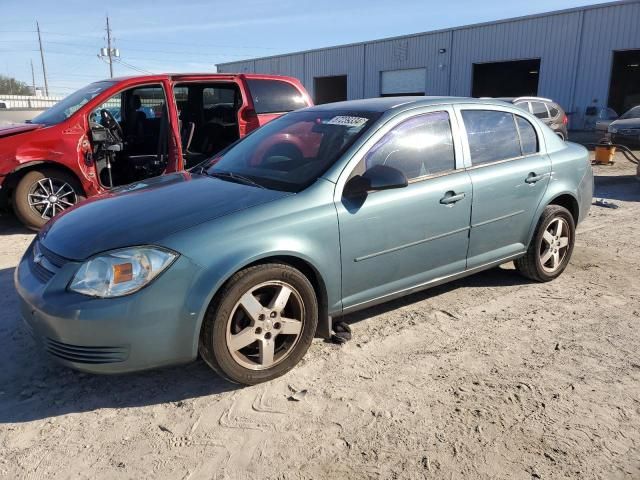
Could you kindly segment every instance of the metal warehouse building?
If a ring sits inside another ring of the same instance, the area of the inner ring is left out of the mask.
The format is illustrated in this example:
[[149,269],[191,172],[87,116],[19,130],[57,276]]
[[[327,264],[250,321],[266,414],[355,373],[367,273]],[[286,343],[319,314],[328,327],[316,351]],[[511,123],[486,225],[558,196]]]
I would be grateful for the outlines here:
[[560,103],[569,114],[571,129],[584,128],[598,107],[610,106],[620,113],[632,105],[640,104],[640,0],[630,0],[578,8],[404,36],[221,64],[217,65],[219,72],[250,72],[288,75],[299,78],[317,103],[391,95],[513,96],[536,95],[552,98]]

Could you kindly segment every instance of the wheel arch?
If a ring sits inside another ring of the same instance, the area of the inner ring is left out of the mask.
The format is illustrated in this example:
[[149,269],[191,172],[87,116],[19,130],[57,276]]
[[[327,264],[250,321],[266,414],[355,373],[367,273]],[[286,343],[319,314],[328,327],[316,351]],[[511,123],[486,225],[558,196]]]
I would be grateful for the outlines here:
[[[316,331],[316,335],[326,339],[331,336],[331,327],[328,315],[328,295],[324,279],[318,269],[309,261],[298,256],[287,254],[280,254],[278,255],[266,256],[258,260],[256,260],[244,266],[241,270],[257,265],[268,263],[279,263],[288,265],[300,271],[311,283],[314,289],[318,303],[318,326]],[[232,275],[238,272],[236,270]]]
[[574,223],[577,225],[579,218],[580,210],[579,203],[577,199],[574,195],[567,192],[568,193],[562,193],[557,195],[550,200],[546,205],[556,205],[561,206],[567,209],[571,214],[574,220]]
[[528,246],[535,233],[538,223],[545,208],[550,205],[557,205],[566,208],[571,214],[576,225],[578,224],[580,211],[579,203],[577,197],[572,193],[567,191],[563,191],[555,194],[548,200],[541,202],[532,223],[527,241]]
[[316,332],[316,337],[329,338],[331,334],[331,318],[328,314],[328,294],[325,280],[318,267],[308,258],[288,252],[274,252],[263,254],[257,257],[253,257],[242,263],[229,268],[225,274],[220,277],[201,304],[198,321],[196,325],[193,348],[197,355],[198,343],[207,309],[217,300],[218,294],[234,275],[241,271],[254,266],[269,263],[278,263],[288,265],[301,271],[312,284],[318,300],[318,324]]
[[2,187],[7,189],[10,198],[11,198],[16,187],[22,177],[29,172],[43,167],[58,170],[66,173],[72,176],[77,180],[78,184],[82,189],[82,194],[86,195],[82,181],[72,169],[59,163],[48,160],[34,160],[19,165],[7,175]]

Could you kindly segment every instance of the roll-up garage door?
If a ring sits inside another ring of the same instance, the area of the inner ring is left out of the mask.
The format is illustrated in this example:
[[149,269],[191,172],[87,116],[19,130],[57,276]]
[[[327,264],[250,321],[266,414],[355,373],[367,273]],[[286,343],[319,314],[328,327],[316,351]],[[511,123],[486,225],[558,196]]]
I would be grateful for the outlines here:
[[415,69],[410,69],[383,71],[381,73],[381,96],[410,95],[424,95],[426,82],[426,68],[417,68]]

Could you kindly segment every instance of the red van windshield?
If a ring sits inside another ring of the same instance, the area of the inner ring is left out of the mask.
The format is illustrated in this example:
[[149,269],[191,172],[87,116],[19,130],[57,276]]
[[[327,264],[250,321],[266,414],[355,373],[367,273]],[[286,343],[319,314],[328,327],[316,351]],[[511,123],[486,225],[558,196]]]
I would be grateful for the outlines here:
[[85,104],[104,91],[114,85],[115,82],[109,81],[102,81],[93,83],[71,94],[56,104],[33,119],[32,123],[48,125],[52,125],[57,124],[66,120]]

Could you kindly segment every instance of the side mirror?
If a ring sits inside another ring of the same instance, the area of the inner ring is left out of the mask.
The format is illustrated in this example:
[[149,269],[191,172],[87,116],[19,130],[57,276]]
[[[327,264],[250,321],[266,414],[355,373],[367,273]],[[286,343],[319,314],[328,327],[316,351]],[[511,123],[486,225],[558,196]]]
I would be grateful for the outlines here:
[[368,191],[378,191],[399,188],[403,188],[408,185],[408,181],[403,172],[395,168],[384,165],[375,165],[369,169],[362,175],[358,175],[350,179],[345,185],[344,194],[347,197],[357,197],[365,195]]

